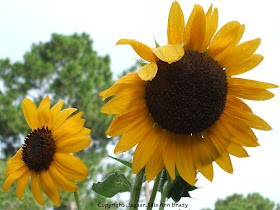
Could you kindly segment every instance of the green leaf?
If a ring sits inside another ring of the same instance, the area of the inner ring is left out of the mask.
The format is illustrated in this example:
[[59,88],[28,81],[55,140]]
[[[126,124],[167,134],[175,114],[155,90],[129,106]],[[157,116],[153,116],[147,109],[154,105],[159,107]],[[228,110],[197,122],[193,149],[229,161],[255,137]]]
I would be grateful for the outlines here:
[[102,182],[94,183],[93,182],[92,189],[93,191],[105,197],[112,197],[118,193],[122,192],[126,192],[131,190],[131,184],[129,181],[122,172],[118,171],[113,172],[115,173],[110,174],[106,180]]
[[172,183],[167,195],[168,198],[172,198],[176,203],[183,197],[190,197],[189,192],[194,190],[198,188],[189,184],[185,181],[179,176],[178,175]]
[[157,42],[154,36],[154,40],[155,42],[156,48],[160,47],[160,46]]
[[121,159],[110,156],[109,157],[129,167],[130,168],[132,168],[132,163],[129,162]]

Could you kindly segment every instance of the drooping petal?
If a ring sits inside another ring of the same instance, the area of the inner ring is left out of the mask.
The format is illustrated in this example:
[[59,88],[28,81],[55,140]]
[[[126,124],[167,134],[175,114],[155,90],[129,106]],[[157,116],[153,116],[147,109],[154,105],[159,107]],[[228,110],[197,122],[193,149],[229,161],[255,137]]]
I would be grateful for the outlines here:
[[5,173],[5,177],[9,177],[8,176],[22,167],[26,165],[25,164],[21,158],[17,158],[19,159],[14,159],[7,167]]
[[31,174],[29,170],[27,170],[22,176],[18,178],[17,183],[17,189],[16,194],[19,200],[20,198],[20,201],[22,197],[24,192],[29,180]]
[[191,147],[189,143],[188,137],[184,135],[177,135],[176,137],[177,147],[176,152],[177,156],[176,161],[176,167],[181,177],[189,184],[193,186],[194,186],[195,182],[196,174],[194,165],[192,155]]
[[159,173],[162,170],[164,166],[163,158],[162,155],[164,144],[160,143],[161,144],[158,144],[156,149],[155,149],[154,153],[150,158],[147,163],[145,167],[145,172],[147,181],[150,181],[154,179]]
[[49,121],[49,115],[50,103],[50,99],[47,95],[41,102],[38,108],[38,113],[39,119],[41,123],[42,127],[44,124],[44,126],[48,125]]
[[204,140],[199,134],[194,134],[196,135],[191,136],[191,143],[193,158],[194,164],[195,166],[202,175],[206,178],[211,181],[213,180],[213,169],[211,153],[210,152],[205,141]]
[[14,160],[21,159],[22,155],[22,148],[20,148],[13,157],[8,160],[6,164],[8,165],[12,163]]
[[223,26],[214,36],[211,42],[207,51],[207,54],[213,58],[215,59],[215,55],[219,54],[220,53],[230,46],[234,41],[238,35],[238,34],[240,27],[240,23],[237,21],[231,21]]
[[243,62],[239,62],[226,68],[225,71],[228,76],[232,76],[241,74],[246,72],[254,68],[260,64],[263,59],[263,56],[259,54],[252,54],[248,59]]
[[60,198],[60,192],[56,184],[50,175],[49,171],[41,171],[39,176],[41,185],[45,193],[56,206],[59,206],[61,201]]
[[28,169],[26,166],[24,166],[20,168],[9,175],[6,179],[3,185],[3,190],[6,192],[15,181],[25,173]]
[[174,133],[167,131],[165,132],[167,132],[163,140],[166,140],[165,147],[163,150],[163,158],[165,166],[172,180],[173,180],[176,178],[175,171],[175,167],[177,152],[176,154],[177,145]]
[[152,50],[157,57],[161,60],[170,64],[179,60],[183,57],[185,52],[184,53],[184,48],[179,44],[169,44],[164,46],[152,49]]
[[136,148],[133,159],[132,166],[132,170],[134,174],[138,173],[146,164],[149,159],[154,153],[160,141],[160,139],[162,135],[162,129],[158,127],[160,126],[155,126],[155,127],[149,130],[147,134],[143,137],[143,139],[138,145]]
[[38,110],[34,103],[29,99],[27,98],[25,98],[22,103],[22,107],[25,118],[25,119],[27,123],[31,129],[32,130],[36,129],[38,128],[40,123],[39,124]]
[[31,187],[32,193],[36,201],[41,205],[45,205],[41,189],[39,180],[38,175],[36,172],[32,171],[31,172]]
[[141,79],[145,81],[150,81],[156,76],[158,69],[158,67],[156,63],[155,62],[151,62],[153,63],[147,64],[138,70],[138,74]]
[[184,16],[181,8],[178,2],[176,1],[175,0],[172,4],[169,14],[168,23],[168,28],[167,32],[168,40],[169,44],[179,44],[181,45],[183,41],[184,28]]
[[121,39],[117,42],[117,46],[119,44],[129,44],[141,58],[149,62],[157,62],[158,59],[157,58],[152,51],[152,49],[148,46],[138,41],[131,39]]
[[55,166],[51,165],[50,165],[49,169],[49,173],[54,182],[56,183],[59,188],[65,191],[72,192],[74,192],[78,190],[78,186],[72,181],[71,181],[64,176]]
[[196,13],[193,20],[192,26],[190,32],[190,44],[191,50],[196,51],[203,53],[201,49],[205,38],[206,30],[206,19],[205,14],[203,9],[199,4],[197,7]]

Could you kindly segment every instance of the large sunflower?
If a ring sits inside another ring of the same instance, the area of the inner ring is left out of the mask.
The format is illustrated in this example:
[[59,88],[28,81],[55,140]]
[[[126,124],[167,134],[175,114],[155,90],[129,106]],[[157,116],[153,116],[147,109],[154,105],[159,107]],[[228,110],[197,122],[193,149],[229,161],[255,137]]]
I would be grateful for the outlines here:
[[71,192],[77,191],[78,187],[72,180],[78,181],[82,181],[87,178],[88,170],[84,163],[78,158],[70,154],[83,150],[90,145],[91,140],[88,136],[91,131],[84,127],[85,120],[81,119],[82,111],[70,117],[68,117],[78,109],[72,108],[67,108],[61,111],[64,101],[57,102],[50,110],[50,100],[47,95],[42,101],[37,109],[34,103],[26,97],[23,101],[22,106],[26,121],[31,129],[31,131],[27,136],[23,145],[13,157],[8,161],[5,175],[6,179],[3,186],[4,191],[7,191],[13,183],[17,180],[17,197],[21,199],[31,176],[31,189],[34,197],[39,204],[45,205],[41,190],[41,186],[48,197],[52,200],[55,205],[60,206],[60,189]]
[[140,68],[137,73],[133,73],[123,77],[110,88],[100,94],[103,100],[113,95],[117,95],[104,105],[101,111],[108,114],[117,114],[106,133],[109,137],[122,135],[115,149],[115,154],[127,151],[136,145],[132,166],[133,173],[138,173],[144,166],[147,180],[152,180],[165,166],[173,180],[175,177],[175,166],[183,180],[194,186],[197,170],[209,180],[213,180],[213,160],[225,171],[232,174],[233,170],[229,154],[239,157],[248,157],[247,151],[242,146],[251,147],[259,146],[258,141],[251,128],[262,130],[271,130],[269,124],[254,114],[250,108],[242,99],[255,100],[266,100],[272,98],[274,94],[265,89],[278,87],[269,83],[232,77],[250,70],[259,64],[263,59],[262,55],[254,54],[260,43],[260,39],[253,40],[238,44],[244,32],[244,26],[237,21],[233,21],[226,24],[215,34],[218,23],[218,9],[211,6],[206,14],[200,5],[195,5],[185,27],[183,11],[176,0],[171,7],[168,22],[168,44],[153,49],[142,43],[131,39],[120,39],[117,44],[130,44],[138,55],[149,63]]

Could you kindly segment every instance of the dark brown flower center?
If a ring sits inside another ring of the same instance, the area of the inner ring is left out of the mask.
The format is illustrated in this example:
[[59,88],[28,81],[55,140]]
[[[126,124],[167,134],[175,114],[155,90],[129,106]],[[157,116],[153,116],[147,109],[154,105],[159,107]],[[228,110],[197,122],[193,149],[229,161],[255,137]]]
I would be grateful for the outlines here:
[[155,121],[165,129],[177,134],[190,134],[200,132],[208,128],[216,122],[223,112],[225,106],[227,91],[227,81],[226,74],[222,67],[212,58],[202,53],[191,51],[186,51],[184,56],[178,61],[171,64],[161,61],[158,62],[158,71],[156,76],[152,81],[148,81],[146,87],[146,102],[148,109]]
[[23,148],[23,152],[22,154],[23,160],[29,169],[38,172],[42,170],[47,170],[53,160],[53,157],[55,153],[55,142],[52,137],[51,132],[52,131],[48,129],[48,127],[44,128],[44,126],[40,129],[36,129],[30,132],[25,139],[25,142],[22,147]]

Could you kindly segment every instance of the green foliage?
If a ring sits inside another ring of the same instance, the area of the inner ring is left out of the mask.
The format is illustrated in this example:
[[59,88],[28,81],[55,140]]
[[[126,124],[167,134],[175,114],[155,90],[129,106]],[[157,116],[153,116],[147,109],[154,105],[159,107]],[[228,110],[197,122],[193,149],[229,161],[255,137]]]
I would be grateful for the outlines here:
[[236,194],[232,195],[223,200],[222,199],[218,199],[215,204],[215,210],[273,210],[274,206],[275,206],[274,202],[269,200],[268,198],[264,198],[258,193],[256,193],[248,194],[247,197],[243,197],[243,195],[234,193]]
[[[15,144],[19,142],[19,133],[25,135],[30,131],[24,120],[21,108],[21,103],[24,97],[29,97],[38,104],[47,94],[53,99],[52,102],[56,102],[60,100],[65,100],[65,106],[78,108],[84,112],[83,117],[86,121],[85,126],[93,130],[91,136],[93,139],[102,140],[106,139],[105,133],[113,116],[100,113],[100,109],[104,104],[97,95],[102,91],[108,88],[113,84],[112,73],[110,70],[110,60],[109,56],[100,57],[92,48],[93,42],[87,34],[80,34],[75,34],[67,36],[58,34],[53,34],[51,40],[45,43],[33,44],[31,51],[27,52],[24,56],[23,62],[16,62],[12,64],[9,59],[0,59],[0,80],[4,85],[3,91],[0,94],[0,139],[6,146],[5,155],[13,155]],[[104,144],[108,141],[103,141]]]
[[108,176],[109,177],[102,182],[94,183],[93,182],[92,189],[93,191],[105,197],[112,197],[118,193],[122,192],[126,192],[131,190],[131,184],[125,176],[125,175],[120,172],[120,171],[116,171],[114,172]]

